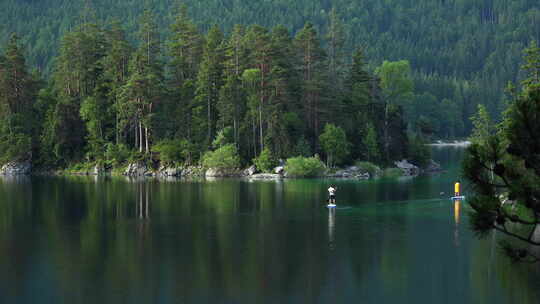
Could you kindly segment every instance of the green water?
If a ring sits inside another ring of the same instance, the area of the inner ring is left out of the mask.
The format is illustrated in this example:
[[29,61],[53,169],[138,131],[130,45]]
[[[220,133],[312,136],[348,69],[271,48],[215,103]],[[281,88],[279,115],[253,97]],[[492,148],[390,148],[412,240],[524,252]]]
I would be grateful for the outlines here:
[[[495,242],[502,236],[492,235],[484,240],[477,240],[468,227],[466,202],[456,205],[448,199],[459,174],[458,166],[463,150],[445,147],[434,151],[435,158],[447,169],[446,173],[407,179],[367,181],[299,180],[250,182],[242,180],[192,181],[175,180],[166,181],[81,177],[14,179],[0,179],[0,303],[491,303],[540,303],[540,272],[537,266],[511,264],[501,253]],[[338,185],[338,209],[332,214],[324,207],[327,186],[331,181]]]

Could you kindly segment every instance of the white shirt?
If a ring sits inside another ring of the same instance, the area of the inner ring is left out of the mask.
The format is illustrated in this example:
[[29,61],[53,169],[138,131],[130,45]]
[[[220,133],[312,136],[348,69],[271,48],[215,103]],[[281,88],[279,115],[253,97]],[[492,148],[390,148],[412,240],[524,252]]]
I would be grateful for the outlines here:
[[336,189],[332,187],[331,187],[327,189],[329,190],[328,191],[330,195],[335,195]]

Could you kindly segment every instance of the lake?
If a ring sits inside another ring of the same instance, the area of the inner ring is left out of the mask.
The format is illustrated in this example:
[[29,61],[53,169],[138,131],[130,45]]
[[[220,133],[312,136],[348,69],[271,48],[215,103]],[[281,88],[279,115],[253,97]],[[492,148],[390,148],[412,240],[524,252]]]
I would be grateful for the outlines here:
[[[134,180],[106,177],[37,177],[0,180],[0,303],[431,303],[540,303],[540,271],[538,265],[513,265],[503,254],[495,242],[502,237],[496,233],[480,241],[469,228],[466,202],[455,203],[449,200],[455,181],[459,180],[459,163],[463,155],[462,148],[434,148],[434,157],[447,170],[443,173],[421,177],[364,181],[312,180],[258,181],[231,179],[208,181],[186,180]],[[330,182],[338,185],[337,210],[331,213],[325,208],[326,190]]]

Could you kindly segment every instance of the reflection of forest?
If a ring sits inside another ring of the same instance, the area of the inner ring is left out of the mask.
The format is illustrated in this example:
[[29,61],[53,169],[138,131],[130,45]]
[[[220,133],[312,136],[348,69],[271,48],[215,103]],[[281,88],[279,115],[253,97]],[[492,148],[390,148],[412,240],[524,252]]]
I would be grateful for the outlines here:
[[[93,179],[63,178],[34,179],[25,183],[0,182],[0,292],[9,302],[36,303],[36,290],[50,302],[81,303],[223,302],[232,303],[288,302],[308,303],[325,302],[350,302],[361,297],[372,304],[378,298],[394,295],[396,300],[415,290],[446,290],[446,286],[415,286],[417,279],[447,272],[447,267],[471,267],[471,283],[477,304],[490,297],[491,287],[500,285],[523,303],[538,303],[532,274],[505,262],[497,251],[491,264],[485,258],[491,252],[490,241],[464,243],[460,248],[471,248],[460,256],[464,265],[445,265],[440,261],[445,257],[429,256],[431,245],[425,241],[437,235],[449,238],[431,242],[448,245],[444,249],[449,252],[454,248],[451,235],[454,225],[441,229],[431,217],[420,216],[424,209],[415,206],[354,206],[354,200],[364,188],[358,184],[343,184],[339,199],[353,208],[329,214],[324,205],[325,195],[325,181],[247,182],[228,180],[212,182],[187,181],[163,183],[151,180]],[[375,200],[382,189],[370,183],[365,197]],[[424,264],[437,265],[438,269],[426,269]],[[486,278],[488,269],[493,269],[491,281]],[[461,261],[449,255],[448,261]],[[379,186],[389,190],[389,184]],[[393,194],[384,194],[388,200]]]

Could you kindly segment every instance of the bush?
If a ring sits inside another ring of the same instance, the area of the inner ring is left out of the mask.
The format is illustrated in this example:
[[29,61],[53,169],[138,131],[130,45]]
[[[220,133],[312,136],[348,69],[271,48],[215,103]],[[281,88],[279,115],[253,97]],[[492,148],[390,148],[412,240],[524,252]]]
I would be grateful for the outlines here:
[[172,163],[184,161],[189,153],[189,143],[185,140],[163,140],[153,146],[152,151],[158,153],[159,153],[159,157],[160,161],[164,164],[172,164]]
[[426,145],[426,141],[422,137],[418,135],[409,136],[408,155],[411,163],[423,169],[428,163],[431,158],[431,152],[430,148]]
[[394,178],[401,177],[403,174],[402,170],[398,168],[388,168],[384,170],[383,175],[385,177],[390,178]]
[[208,168],[225,169],[232,169],[240,167],[240,161],[236,147],[232,144],[228,144],[223,146],[215,151],[209,151],[204,154],[202,162],[204,167]]
[[302,157],[296,157],[287,159],[287,164],[285,168],[288,175],[292,177],[315,177],[320,176],[325,172],[325,167],[321,160],[315,157],[308,157],[310,158]]
[[361,170],[366,172],[369,173],[370,177],[372,177],[379,176],[381,173],[381,169],[376,165],[370,162],[364,161],[360,161],[355,163],[355,165],[361,169]]
[[106,146],[105,156],[107,160],[116,166],[123,163],[130,158],[131,154],[131,152],[128,148],[128,147],[123,144],[119,144],[117,145],[110,143],[109,142]]
[[263,172],[270,172],[275,164],[274,158],[273,160],[270,150],[268,148],[264,148],[260,155],[256,158],[253,159],[253,162],[257,168],[259,170]]
[[233,129],[230,127],[225,127],[225,128],[219,131],[216,136],[212,143],[212,147],[216,149],[217,149],[226,145],[229,144],[233,143],[234,141]]
[[31,137],[20,133],[18,133],[10,136],[5,136],[4,140],[0,144],[0,154],[2,163],[13,161],[23,160],[27,158],[30,154],[31,150]]

